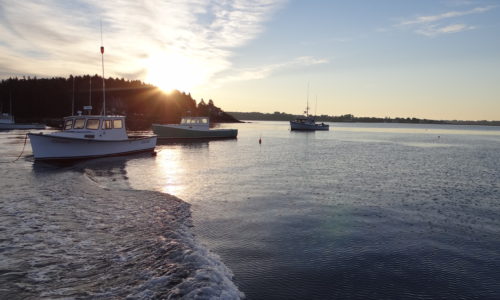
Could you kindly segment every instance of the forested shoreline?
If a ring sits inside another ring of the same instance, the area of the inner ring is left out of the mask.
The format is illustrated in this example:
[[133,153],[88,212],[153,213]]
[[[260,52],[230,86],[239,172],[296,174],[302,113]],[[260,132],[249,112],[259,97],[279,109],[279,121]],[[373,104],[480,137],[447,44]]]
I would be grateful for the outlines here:
[[[93,108],[92,114],[101,114],[103,100],[102,77],[95,75],[85,75],[83,76],[76,76],[49,78],[13,78],[5,79],[0,82],[0,108],[2,112],[12,112],[18,122],[40,122],[55,127],[60,126],[62,118],[72,114],[72,108],[74,102],[74,112],[83,110],[83,106],[91,104]],[[106,114],[126,115],[127,119],[127,129],[132,130],[143,130],[150,129],[152,123],[178,123],[183,116],[209,116],[212,122],[239,122],[234,118],[226,113],[211,100],[206,101],[200,98],[199,103],[188,94],[177,91],[166,93],[155,86],[136,80],[128,80],[116,78],[105,78]]]
[[[253,112],[224,112],[221,108],[217,107],[211,99],[206,102],[202,98],[198,102],[188,93],[184,93],[176,90],[169,93],[164,92],[155,86],[138,80],[128,80],[116,78],[106,78],[105,82],[106,90],[106,114],[126,115],[128,130],[145,130],[150,129],[152,123],[178,123],[183,116],[209,116],[212,122],[240,122],[237,120],[255,120],[288,121],[295,119],[299,116],[282,112],[267,113]],[[57,127],[61,125],[62,118],[83,109],[83,107],[91,104],[93,108],[92,114],[100,114],[102,110],[103,91],[102,86],[102,77],[95,75],[76,76],[47,78],[8,78],[0,81],[0,112],[12,112],[18,122],[37,122],[46,124],[53,127]],[[459,125],[481,125],[500,126],[500,121],[481,120],[477,121],[457,120],[435,120],[405,117],[386,118],[368,117],[357,117],[351,114],[337,116],[321,115],[315,117],[318,122],[353,122],[376,123],[454,124]]]
[[[323,122],[349,122],[372,123],[403,123],[426,124],[443,124],[466,125],[479,125],[500,126],[500,121],[494,121],[482,120],[478,121],[456,120],[437,120],[414,118],[402,118],[398,117],[394,118],[387,117],[383,118],[371,117],[357,117],[351,114],[347,114],[345,115],[336,116],[322,115],[316,116],[316,121]],[[239,120],[256,120],[279,121],[288,121],[293,120],[299,116],[297,115],[284,113],[284,112],[265,113],[255,112],[229,112],[227,113]]]

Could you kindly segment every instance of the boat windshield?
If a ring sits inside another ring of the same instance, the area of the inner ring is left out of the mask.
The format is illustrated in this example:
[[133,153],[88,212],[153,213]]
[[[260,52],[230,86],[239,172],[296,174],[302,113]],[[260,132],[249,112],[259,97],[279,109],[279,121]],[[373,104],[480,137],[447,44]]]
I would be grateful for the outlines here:
[[102,128],[105,129],[110,129],[114,128],[112,126],[112,120],[111,120],[107,119],[109,120],[104,120],[103,123]]
[[68,130],[72,128],[73,124],[73,119],[69,119],[65,120],[64,126],[64,130]]
[[99,127],[100,120],[98,119],[89,119],[87,120],[87,124],[86,128],[88,129],[97,130]]
[[184,118],[181,120],[181,124],[208,124],[208,118]]
[[118,129],[124,128],[123,127],[123,123],[121,119],[117,119],[113,120],[113,128]]
[[85,125],[85,120],[84,118],[80,118],[75,120],[73,128],[76,129],[83,129]]

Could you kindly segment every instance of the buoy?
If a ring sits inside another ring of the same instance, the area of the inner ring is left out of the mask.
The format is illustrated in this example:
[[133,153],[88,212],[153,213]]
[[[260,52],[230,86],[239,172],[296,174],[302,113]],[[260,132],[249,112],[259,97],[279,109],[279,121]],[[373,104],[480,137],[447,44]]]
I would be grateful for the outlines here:
[[260,137],[259,140],[259,144],[263,143],[262,142]]

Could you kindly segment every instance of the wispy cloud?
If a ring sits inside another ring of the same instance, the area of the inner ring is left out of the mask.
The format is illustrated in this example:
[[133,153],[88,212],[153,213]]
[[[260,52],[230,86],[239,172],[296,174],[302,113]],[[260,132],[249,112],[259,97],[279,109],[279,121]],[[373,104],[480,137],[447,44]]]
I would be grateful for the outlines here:
[[468,10],[458,11],[451,11],[439,14],[431,15],[419,16],[409,19],[401,21],[397,26],[400,27],[412,27],[415,33],[431,37],[444,34],[455,33],[475,29],[478,27],[462,23],[444,24],[440,23],[447,20],[451,20],[468,15],[481,14],[490,11],[498,6],[492,5],[491,6],[477,7]]
[[496,7],[494,6],[488,6],[484,7],[477,7],[470,10],[464,11],[454,11],[446,12],[441,14],[424,16],[420,16],[410,20],[402,21],[401,24],[402,25],[421,24],[434,22],[439,21],[445,19],[453,18],[467,15],[484,13]]
[[326,59],[321,59],[308,56],[301,56],[303,57],[298,57],[286,62],[279,63],[250,68],[237,69],[232,71],[230,75],[223,76],[219,80],[219,82],[230,82],[234,81],[255,80],[265,78],[269,76],[274,73],[295,68],[309,67],[314,65],[325,64],[330,61]]
[[463,24],[451,24],[453,25],[441,26],[441,27],[437,25],[429,25],[415,30],[416,33],[427,36],[431,37],[436,36],[441,34],[456,33],[463,31],[476,29],[475,28],[474,26],[470,26]]
[[95,0],[61,1],[56,0],[30,1],[5,0],[0,3],[0,71],[1,78],[16,75],[61,76],[71,74],[99,73],[99,49],[100,43],[99,22],[102,18],[106,57],[107,76],[139,77],[144,80],[160,80],[151,76],[151,67],[155,66],[156,72],[171,73],[175,75],[165,77],[179,82],[191,80],[191,85],[206,82],[221,72],[231,68],[231,58],[236,50],[257,37],[265,28],[265,22],[271,18],[274,12],[284,5],[286,0],[229,0],[225,1],[209,0],[161,0],[139,1],[116,0],[110,1]]

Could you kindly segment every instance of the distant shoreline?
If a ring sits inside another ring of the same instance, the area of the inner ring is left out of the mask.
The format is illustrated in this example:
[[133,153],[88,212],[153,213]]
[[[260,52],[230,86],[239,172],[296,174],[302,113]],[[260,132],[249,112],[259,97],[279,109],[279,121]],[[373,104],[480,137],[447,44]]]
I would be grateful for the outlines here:
[[[371,117],[357,117],[348,113],[347,115],[335,116],[321,115],[316,117],[316,121],[323,122],[334,122],[357,123],[397,123],[420,124],[437,124],[460,125],[471,125],[494,126],[500,126],[500,121],[496,121],[480,120],[476,121],[464,120],[437,120],[414,118],[391,118],[387,117],[383,118]],[[271,121],[290,121],[295,119],[300,115],[296,115],[279,112],[270,113],[250,112],[226,112],[230,115],[239,120]]]

